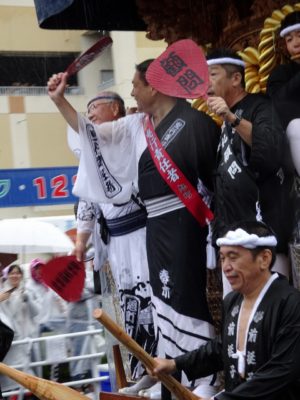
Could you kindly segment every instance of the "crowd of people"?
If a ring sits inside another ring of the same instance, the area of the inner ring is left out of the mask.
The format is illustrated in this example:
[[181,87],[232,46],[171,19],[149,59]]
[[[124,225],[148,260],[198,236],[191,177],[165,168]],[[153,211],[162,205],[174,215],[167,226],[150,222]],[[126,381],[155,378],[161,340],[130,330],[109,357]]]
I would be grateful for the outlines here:
[[[2,272],[0,295],[0,319],[6,330],[1,334],[11,332],[11,342],[29,339],[29,341],[11,346],[2,357],[4,363],[22,369],[27,372],[40,377],[49,376],[56,380],[60,379],[59,373],[54,372],[59,367],[57,363],[52,363],[48,372],[41,367],[31,367],[29,363],[41,361],[48,358],[47,346],[42,346],[39,342],[33,343],[30,340],[42,336],[55,335],[77,332],[87,331],[92,324],[95,329],[96,324],[92,316],[93,309],[99,306],[99,297],[95,295],[92,269],[86,267],[86,276],[84,288],[80,300],[76,302],[67,302],[43,282],[41,275],[41,270],[45,264],[44,260],[37,258],[31,261],[28,267],[13,263],[5,268]],[[89,360],[70,361],[68,369],[64,375],[71,380],[77,380],[91,377],[91,364]],[[65,341],[66,351],[71,357],[89,353],[89,336],[78,336]],[[17,390],[19,386],[15,381],[1,374],[0,383],[2,391],[8,391]],[[5,344],[3,335],[1,347]]]
[[[176,58],[177,43],[163,61],[148,60],[136,65],[132,93],[138,108],[125,115],[124,101],[117,93],[108,91],[99,93],[88,102],[86,115],[79,114],[64,96],[68,73],[56,73],[48,80],[48,93],[76,137],[79,166],[74,192],[80,199],[77,212],[78,230],[75,251],[78,260],[84,260],[87,244],[91,237],[95,248],[94,269],[101,269],[104,258],[108,258],[116,285],[126,331],[155,358],[156,367],[149,372],[132,356],[130,361],[131,373],[136,383],[122,391],[128,394],[138,394],[153,398],[171,399],[171,394],[155,380],[160,372],[171,373],[184,384],[193,387],[200,398],[221,400],[248,399],[296,399],[300,389],[300,379],[298,355],[300,344],[300,293],[293,285],[289,252],[289,243],[300,243],[300,97],[300,11],[287,14],[281,25],[280,32],[291,60],[288,64],[278,66],[269,77],[267,93],[250,94],[245,90],[244,63],[236,53],[228,49],[215,49],[208,54],[209,82],[207,92],[207,105],[222,121],[221,128],[207,115],[194,109],[186,99],[175,97],[172,87],[160,90],[161,80],[148,72],[155,64],[168,65],[165,73],[175,77],[177,69],[189,61]],[[0,294],[1,320],[19,335],[18,322],[23,328],[25,315],[29,322],[25,335],[38,335],[36,320],[40,330],[45,329],[44,312],[39,318],[38,301],[30,296],[40,291],[39,301],[45,301],[47,290],[36,277],[31,283],[37,287],[22,289],[22,272],[16,265],[8,271],[8,283],[17,289]],[[222,331],[217,337],[207,301],[207,264],[221,267],[223,287]],[[73,324],[82,323],[86,310],[70,310]],[[202,221],[198,219],[191,210],[196,203]],[[220,391],[220,371],[224,372],[224,388]],[[86,368],[76,366],[74,376],[83,373]],[[62,316],[61,310],[53,316],[52,325]],[[14,326],[4,319],[15,314]],[[38,263],[32,267],[37,278]],[[13,351],[5,357],[15,357]],[[215,252],[215,262],[211,256]]]

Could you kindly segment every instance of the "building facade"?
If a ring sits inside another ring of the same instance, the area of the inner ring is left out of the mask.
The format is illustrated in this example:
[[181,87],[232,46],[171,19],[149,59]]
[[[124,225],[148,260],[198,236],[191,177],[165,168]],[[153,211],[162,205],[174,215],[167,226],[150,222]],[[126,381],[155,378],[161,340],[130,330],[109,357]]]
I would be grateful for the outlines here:
[[[88,31],[42,30],[38,26],[33,0],[0,0],[0,24],[1,28],[0,49],[0,169],[5,170],[41,168],[72,167],[77,166],[77,161],[68,148],[66,136],[67,126],[47,95],[46,86],[49,74],[65,69],[70,61],[97,41],[103,32]],[[71,81],[68,91],[68,99],[78,111],[84,112],[88,99],[103,89],[116,90],[125,100],[127,106],[134,106],[134,102],[130,95],[134,65],[148,58],[154,58],[162,52],[166,46],[164,42],[157,42],[146,39],[144,32],[109,32],[114,45],[105,51],[102,55],[85,68]],[[23,207],[0,207],[0,218],[31,217],[66,215],[73,212],[73,204],[62,204],[60,205],[35,205]],[[12,180],[14,175],[12,170]]]

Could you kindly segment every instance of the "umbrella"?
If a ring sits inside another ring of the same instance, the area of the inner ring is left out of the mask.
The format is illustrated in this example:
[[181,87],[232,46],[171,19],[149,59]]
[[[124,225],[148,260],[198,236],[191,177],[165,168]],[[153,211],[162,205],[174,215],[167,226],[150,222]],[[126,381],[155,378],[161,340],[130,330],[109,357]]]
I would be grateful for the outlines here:
[[0,221],[0,253],[20,254],[39,253],[68,253],[73,249],[74,245],[70,238],[63,232],[53,224],[35,219],[27,218],[22,218],[18,219],[7,219]]

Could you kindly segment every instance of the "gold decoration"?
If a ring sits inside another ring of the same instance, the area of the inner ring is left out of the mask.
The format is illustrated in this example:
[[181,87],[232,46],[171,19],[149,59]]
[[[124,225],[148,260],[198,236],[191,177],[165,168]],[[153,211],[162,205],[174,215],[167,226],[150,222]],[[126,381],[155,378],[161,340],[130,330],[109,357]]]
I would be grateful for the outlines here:
[[247,47],[244,51],[238,52],[241,57],[245,63],[245,73],[246,91],[250,93],[257,93],[261,91],[259,80],[258,69],[259,71],[259,54],[258,50],[252,47]]
[[201,98],[199,98],[192,101],[192,107],[207,114],[220,126],[222,125],[223,121],[220,117],[213,113],[208,110],[208,107],[206,102],[205,99]]
[[249,47],[238,53],[246,63],[245,72],[246,90],[251,93],[264,92],[266,91],[267,81],[270,74],[278,62],[278,56],[276,52],[276,41],[277,31],[280,26],[281,22],[285,17],[288,14],[295,11],[300,11],[300,2],[293,5],[285,5],[279,10],[274,10],[271,16],[265,19],[263,28],[260,33],[260,41],[257,49]]

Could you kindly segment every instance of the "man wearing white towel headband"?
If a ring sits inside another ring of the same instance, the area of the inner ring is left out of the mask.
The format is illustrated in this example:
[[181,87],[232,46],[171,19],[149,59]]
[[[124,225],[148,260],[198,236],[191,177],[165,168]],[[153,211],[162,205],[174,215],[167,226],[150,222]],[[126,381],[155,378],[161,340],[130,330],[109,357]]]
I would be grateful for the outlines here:
[[285,277],[276,273],[271,273],[271,267],[275,260],[275,249],[277,241],[273,233],[265,224],[255,221],[248,221],[234,225],[223,237],[218,239],[222,268],[230,283],[233,291],[224,298],[222,338],[213,340],[200,348],[171,360],[156,359],[157,367],[153,370],[154,375],[160,372],[172,373],[177,370],[183,370],[190,380],[219,371],[224,370],[225,378],[225,388],[210,399],[221,400],[247,399],[266,400],[295,400],[299,398],[300,386],[300,293],[288,283]]
[[293,180],[293,169],[285,135],[269,98],[260,93],[252,94],[246,92],[244,78],[244,62],[236,53],[226,49],[219,49],[211,53],[207,58],[210,80],[207,103],[211,111],[220,116],[224,121],[219,145],[217,163],[217,172],[215,182],[215,209],[214,238],[221,236],[229,225],[237,221],[248,219],[262,220],[274,229],[278,240],[277,251],[279,255],[275,269],[288,275],[288,261],[286,256],[292,229],[292,209],[290,196]]

